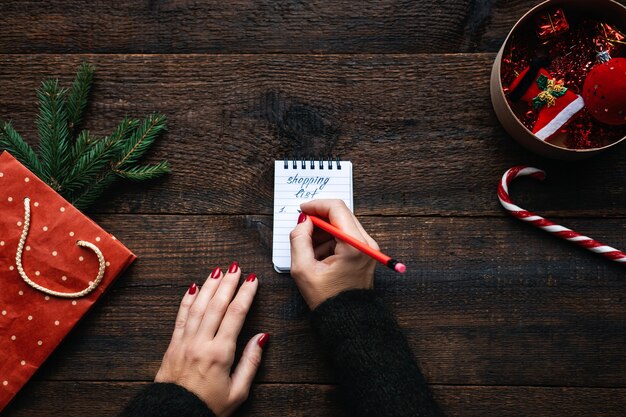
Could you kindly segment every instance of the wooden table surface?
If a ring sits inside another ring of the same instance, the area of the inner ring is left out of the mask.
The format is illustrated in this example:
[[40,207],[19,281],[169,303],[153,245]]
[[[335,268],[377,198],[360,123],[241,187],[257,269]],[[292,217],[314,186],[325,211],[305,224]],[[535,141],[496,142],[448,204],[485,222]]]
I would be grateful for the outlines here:
[[623,268],[511,218],[500,208],[495,191],[503,171],[516,164],[529,164],[547,169],[547,182],[519,181],[511,189],[517,203],[616,247],[626,248],[625,145],[590,160],[572,163],[550,161],[527,152],[506,134],[493,113],[489,96],[489,77],[494,56],[511,27],[537,0],[379,1],[151,1],[119,2],[72,0],[0,2],[0,119],[9,120],[32,143],[35,139],[36,89],[43,78],[57,77],[67,86],[81,61],[94,62],[97,71],[86,127],[98,135],[108,134],[125,114],[138,117],[156,110],[169,116],[169,130],[148,157],[151,161],[169,159],[175,171],[167,178],[146,184],[118,187],[88,213],[140,257],[67,338],[6,410],[6,416],[108,416],[116,413],[137,390],[153,378],[169,340],[179,300],[192,280],[201,281],[211,269],[238,260],[244,272],[259,273],[261,288],[242,334],[242,341],[261,330],[272,334],[251,398],[238,415],[342,416],[332,374],[309,328],[306,308],[290,276],[274,273],[271,261],[273,185],[273,161],[286,155],[335,154],[354,161],[354,210],[382,248],[408,263],[409,272],[401,277],[382,267],[377,270],[376,287],[394,311],[440,403],[449,416],[622,416],[626,405],[626,282]]

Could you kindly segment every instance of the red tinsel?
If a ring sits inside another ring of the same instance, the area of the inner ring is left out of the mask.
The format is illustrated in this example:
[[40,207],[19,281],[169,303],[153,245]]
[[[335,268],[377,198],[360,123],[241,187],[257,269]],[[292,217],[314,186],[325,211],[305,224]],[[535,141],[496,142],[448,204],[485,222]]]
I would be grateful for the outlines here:
[[596,122],[589,113],[586,108],[582,110],[576,120],[567,126],[568,137],[566,143],[569,148],[576,149],[585,149],[602,147],[621,139],[625,134],[625,129],[601,124]]
[[511,84],[516,77],[528,66],[530,53],[527,47],[524,47],[524,42],[518,42],[516,38],[512,38],[503,56],[501,66],[501,75],[503,86],[507,86]]
[[597,54],[595,44],[591,41],[593,32],[591,22],[583,22],[573,27],[566,37],[562,37],[551,44],[549,48],[552,59],[552,63],[548,70],[552,74],[558,79],[563,79],[567,88],[571,88],[573,92],[579,94],[582,89],[586,75],[595,63],[595,58]]

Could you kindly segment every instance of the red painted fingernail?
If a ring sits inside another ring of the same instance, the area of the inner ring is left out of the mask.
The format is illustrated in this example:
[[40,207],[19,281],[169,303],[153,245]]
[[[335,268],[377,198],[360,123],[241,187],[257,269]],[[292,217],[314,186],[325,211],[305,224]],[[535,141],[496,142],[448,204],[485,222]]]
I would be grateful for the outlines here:
[[301,212],[298,218],[298,219],[297,223],[299,224],[305,221],[306,221],[307,217],[305,213]]
[[246,282],[253,282],[256,278],[256,274],[252,273],[251,274],[250,273],[246,279]]
[[258,339],[257,344],[263,349],[269,339],[270,335],[269,333],[265,333]]
[[238,263],[237,262],[233,262],[229,268],[228,271],[229,273],[233,273],[237,271],[238,267]]
[[190,295],[194,295],[196,293],[197,289],[197,285],[194,283],[193,282],[190,286],[188,291]]
[[221,269],[218,267],[217,267],[211,272],[210,276],[211,278],[216,279],[220,277],[221,273]]

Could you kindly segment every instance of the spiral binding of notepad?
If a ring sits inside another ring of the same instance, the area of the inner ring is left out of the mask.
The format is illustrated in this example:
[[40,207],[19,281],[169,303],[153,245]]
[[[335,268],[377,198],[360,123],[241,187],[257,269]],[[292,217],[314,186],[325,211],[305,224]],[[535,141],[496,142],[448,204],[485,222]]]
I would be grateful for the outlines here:
[[[298,164],[301,163],[301,169],[307,169],[307,163],[309,163],[309,169],[315,169],[324,170],[325,163],[328,170],[332,170],[334,165],[338,171],[342,169],[341,164],[340,157],[336,156],[334,159],[331,155],[326,158],[321,156],[319,157],[305,157],[301,158],[297,157],[284,159],[284,169],[289,169],[290,161],[292,169],[298,169]],[[317,168],[315,167],[317,162]]]

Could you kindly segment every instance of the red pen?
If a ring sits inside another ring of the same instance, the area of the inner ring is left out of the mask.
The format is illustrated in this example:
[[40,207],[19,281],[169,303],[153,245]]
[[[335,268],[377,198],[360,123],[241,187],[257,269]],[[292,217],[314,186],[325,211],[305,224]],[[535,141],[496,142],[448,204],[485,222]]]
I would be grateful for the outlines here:
[[315,216],[307,214],[315,226],[327,232],[337,238],[345,242],[385,265],[396,272],[403,273],[406,271],[406,266],[398,261],[388,256],[347,234],[338,228],[327,222]]

